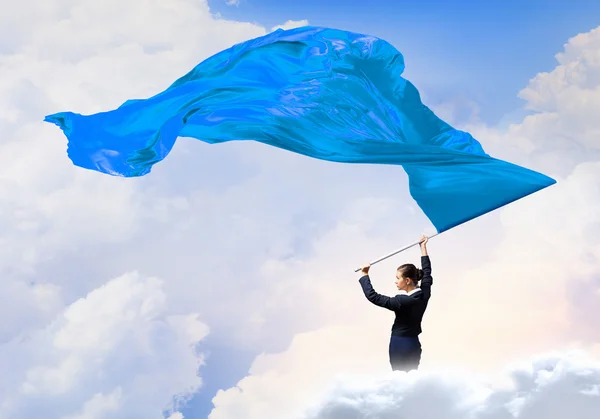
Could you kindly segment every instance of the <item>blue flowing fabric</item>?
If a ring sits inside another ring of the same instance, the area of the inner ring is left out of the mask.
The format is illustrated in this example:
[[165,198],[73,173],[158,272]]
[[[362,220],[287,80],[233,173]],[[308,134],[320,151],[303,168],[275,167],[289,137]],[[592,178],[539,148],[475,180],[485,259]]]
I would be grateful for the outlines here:
[[178,136],[195,138],[210,143],[245,140],[252,140],[308,156],[333,162],[401,165],[408,174],[411,195],[439,232],[446,230],[556,183],[545,175],[490,157],[470,134],[455,129],[439,118],[421,102],[418,90],[403,77],[404,61],[402,54],[387,42],[376,37],[328,28],[305,27],[285,31],[281,30],[236,45],[205,60],[161,93],[148,99],[128,101],[115,110],[86,116],[69,111],[47,116],[44,120],[59,125],[68,139],[68,156],[75,165],[113,175],[128,177],[141,176],[150,172],[152,166],[167,157]]

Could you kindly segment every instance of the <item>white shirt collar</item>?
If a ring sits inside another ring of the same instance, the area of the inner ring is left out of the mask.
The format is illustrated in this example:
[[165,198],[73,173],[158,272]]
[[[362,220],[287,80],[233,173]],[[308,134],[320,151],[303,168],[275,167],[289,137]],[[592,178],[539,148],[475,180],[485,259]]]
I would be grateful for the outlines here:
[[399,290],[399,294],[406,295],[412,295],[417,292],[421,291],[421,289],[420,288],[416,288],[412,290],[409,292],[404,291],[406,290]]

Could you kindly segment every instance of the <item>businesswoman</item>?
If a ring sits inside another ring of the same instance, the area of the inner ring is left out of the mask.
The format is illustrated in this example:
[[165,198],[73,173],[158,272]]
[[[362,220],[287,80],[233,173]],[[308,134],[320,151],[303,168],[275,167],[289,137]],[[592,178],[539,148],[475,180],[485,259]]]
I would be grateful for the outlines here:
[[392,327],[389,348],[389,357],[392,370],[397,371],[408,371],[418,369],[421,359],[422,348],[419,338],[421,331],[421,322],[431,295],[431,288],[433,280],[431,274],[431,265],[427,250],[428,237],[422,236],[419,243],[421,250],[421,270],[412,264],[404,264],[397,268],[395,282],[399,292],[396,296],[390,297],[379,294],[372,287],[369,275],[370,264],[363,266],[361,271],[362,275],[359,281],[366,298],[375,305],[386,308],[395,313],[395,320]]

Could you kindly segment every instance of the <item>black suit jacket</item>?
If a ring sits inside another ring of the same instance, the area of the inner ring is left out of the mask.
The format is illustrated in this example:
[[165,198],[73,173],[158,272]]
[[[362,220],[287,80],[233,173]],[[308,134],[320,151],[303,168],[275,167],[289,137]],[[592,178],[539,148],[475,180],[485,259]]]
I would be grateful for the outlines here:
[[391,297],[379,294],[373,289],[369,276],[365,275],[359,280],[366,298],[372,303],[378,306],[394,311],[396,317],[392,329],[392,335],[399,336],[417,336],[422,332],[421,327],[421,322],[429,300],[431,296],[431,289],[433,281],[432,275],[431,262],[429,256],[421,256],[421,263],[423,274],[420,287],[414,290],[410,293],[400,293],[395,296]]

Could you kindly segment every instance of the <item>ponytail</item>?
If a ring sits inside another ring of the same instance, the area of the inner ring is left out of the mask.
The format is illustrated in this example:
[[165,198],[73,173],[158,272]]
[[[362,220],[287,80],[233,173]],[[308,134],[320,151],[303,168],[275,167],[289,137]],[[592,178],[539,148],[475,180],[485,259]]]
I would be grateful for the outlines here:
[[423,279],[424,273],[422,269],[418,268],[417,269],[417,281],[421,281]]

